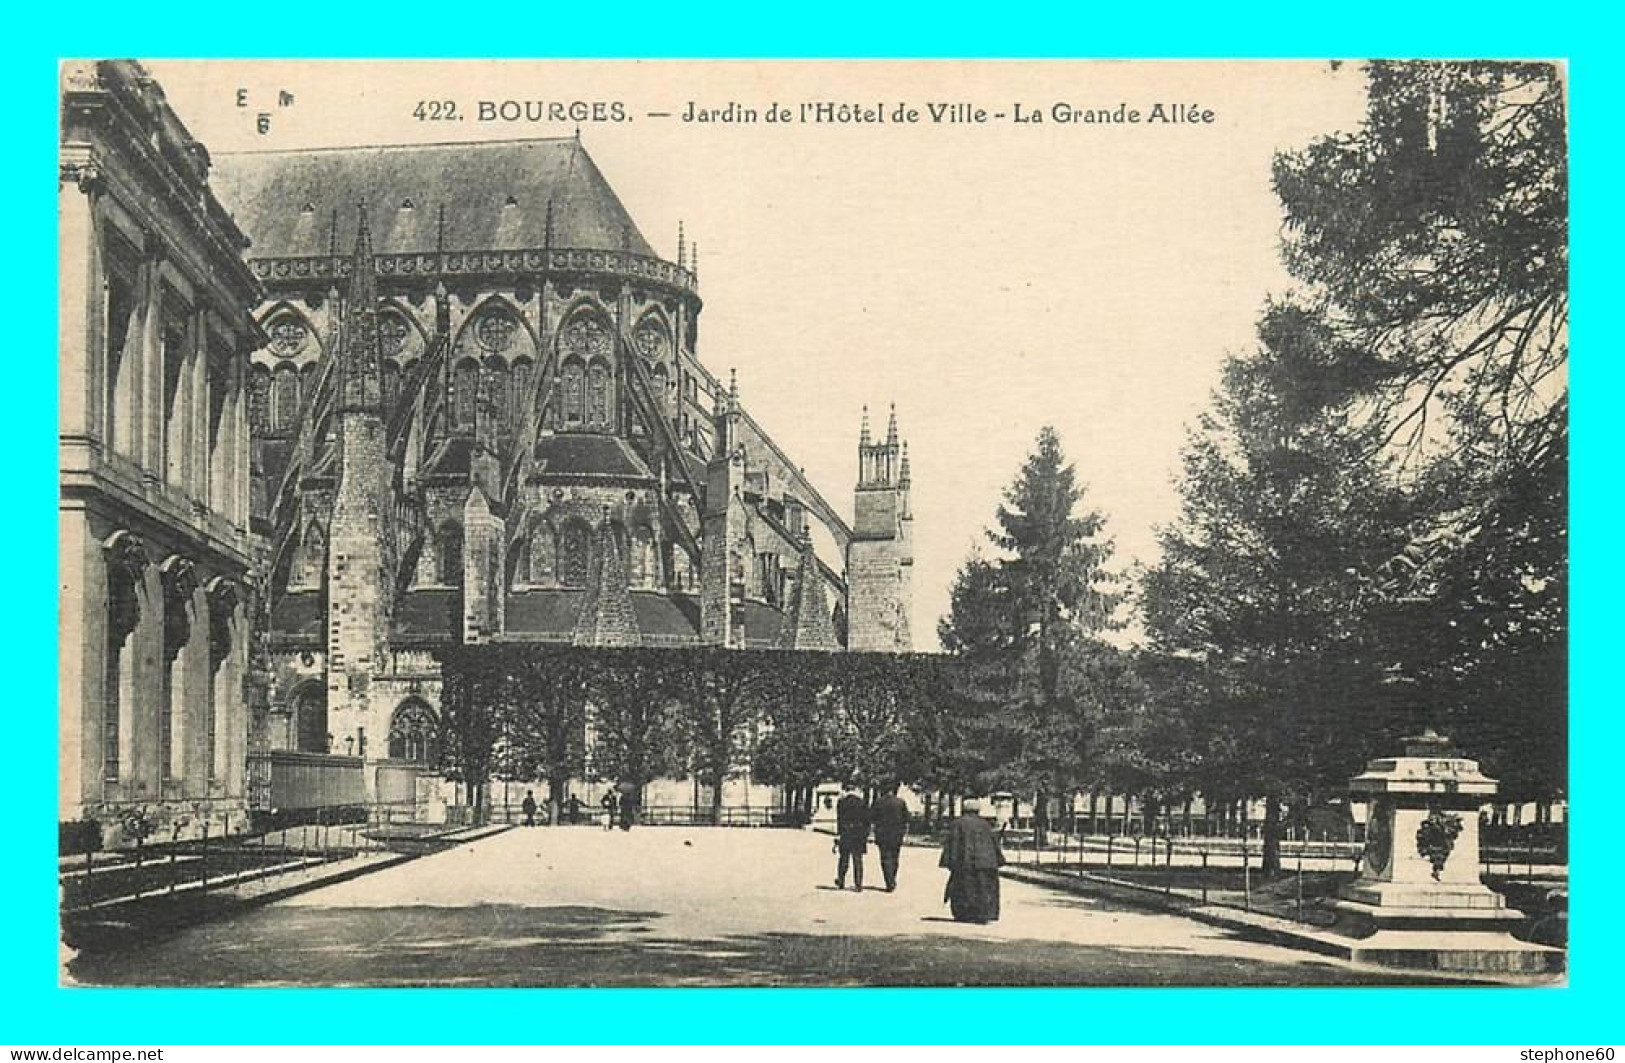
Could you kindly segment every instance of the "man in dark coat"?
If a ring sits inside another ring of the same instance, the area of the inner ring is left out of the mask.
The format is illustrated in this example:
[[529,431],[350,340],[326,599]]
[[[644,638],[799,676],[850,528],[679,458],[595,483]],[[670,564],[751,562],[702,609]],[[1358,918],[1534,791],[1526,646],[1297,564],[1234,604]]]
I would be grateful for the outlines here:
[[636,798],[634,792],[630,789],[626,789],[621,794],[619,803],[620,819],[620,830],[625,831],[631,831],[634,822],[636,811]]
[[524,825],[528,827],[535,825],[535,815],[538,806],[532,791],[527,790],[521,806],[524,816]]
[[955,920],[963,922],[988,923],[999,919],[1000,897],[999,867],[1006,862],[991,826],[981,815],[979,802],[967,799],[963,805],[963,814],[951,822],[939,863],[950,872],[945,894]]
[[838,869],[835,884],[837,888],[844,888],[849,862],[853,872],[853,890],[860,892],[863,888],[863,859],[871,823],[869,806],[857,792],[854,784],[848,784],[836,806],[837,830]]
[[610,789],[601,797],[600,804],[604,811],[604,822],[606,831],[614,829],[618,802],[615,789]]
[[892,783],[874,803],[871,810],[874,840],[878,850],[886,891],[891,893],[896,887],[900,852],[909,821],[908,807],[897,794],[897,785]]

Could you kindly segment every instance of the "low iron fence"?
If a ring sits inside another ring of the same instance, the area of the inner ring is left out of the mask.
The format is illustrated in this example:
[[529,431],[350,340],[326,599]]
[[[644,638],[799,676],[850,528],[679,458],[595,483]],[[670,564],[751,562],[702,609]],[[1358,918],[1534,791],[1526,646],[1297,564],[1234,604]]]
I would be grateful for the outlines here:
[[106,851],[93,844],[58,858],[62,909],[67,913],[86,912],[148,902],[203,899],[222,893],[239,895],[262,887],[267,879],[367,853],[405,850],[432,828],[414,823],[416,808],[409,803],[377,802],[304,810],[279,823],[275,814],[220,815],[220,829],[213,829],[213,819],[202,822],[201,833],[182,838],[182,825],[137,838],[132,845]]
[[[1000,836],[1007,860],[1015,866],[1036,868],[1060,875],[1092,876],[1192,903],[1257,911],[1308,924],[1331,925],[1334,917],[1315,903],[1359,875],[1364,846],[1346,841],[1282,840],[1280,847],[1280,874],[1266,878],[1262,873],[1262,846],[1258,838],[1151,835],[1079,835],[1051,831],[1040,841],[1032,831],[1005,829]],[[1481,851],[1482,874],[1490,886],[1526,899],[1544,888],[1566,888],[1567,865],[1556,848],[1540,848],[1531,843],[1512,860],[1502,860],[1503,854],[1487,849]]]

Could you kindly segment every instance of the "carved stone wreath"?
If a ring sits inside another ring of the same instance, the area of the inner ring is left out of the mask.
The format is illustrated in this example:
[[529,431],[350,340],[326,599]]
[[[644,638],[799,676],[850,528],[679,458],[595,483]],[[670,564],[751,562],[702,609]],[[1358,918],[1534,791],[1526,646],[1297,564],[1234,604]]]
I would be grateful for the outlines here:
[[274,321],[268,330],[270,338],[270,349],[277,356],[287,358],[298,354],[304,347],[309,333],[303,324],[294,317],[284,317]]
[[1434,808],[1420,825],[1416,834],[1417,853],[1431,861],[1433,880],[1438,881],[1452,851],[1456,840],[1464,827],[1460,815],[1446,813]]
[[480,346],[493,353],[505,352],[512,344],[517,323],[509,314],[494,312],[482,317],[475,326],[475,337]]

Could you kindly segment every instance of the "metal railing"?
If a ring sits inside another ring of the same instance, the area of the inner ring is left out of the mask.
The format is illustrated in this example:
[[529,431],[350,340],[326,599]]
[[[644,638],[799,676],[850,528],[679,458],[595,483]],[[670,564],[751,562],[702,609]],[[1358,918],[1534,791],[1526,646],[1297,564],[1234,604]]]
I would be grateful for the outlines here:
[[299,816],[222,813],[218,830],[212,818],[203,820],[200,831],[183,838],[181,821],[136,839],[132,845],[111,851],[95,848],[58,858],[62,910],[68,914],[144,904],[178,902],[203,904],[212,896],[224,894],[241,898],[266,887],[269,879],[361,855],[419,851],[424,835],[435,829],[416,824],[417,808],[412,802],[376,802],[303,811]]

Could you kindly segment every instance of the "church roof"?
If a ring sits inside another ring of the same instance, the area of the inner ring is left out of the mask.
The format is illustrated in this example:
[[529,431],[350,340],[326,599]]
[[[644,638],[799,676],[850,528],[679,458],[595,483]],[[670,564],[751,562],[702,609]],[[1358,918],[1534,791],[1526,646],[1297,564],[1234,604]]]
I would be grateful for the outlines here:
[[561,433],[539,438],[535,448],[535,456],[544,477],[571,476],[653,479],[653,475],[646,464],[627,441],[617,436],[597,433]]
[[[626,251],[658,258],[577,138],[544,139],[235,153],[215,155],[209,184],[251,242],[249,259],[326,255],[353,245],[360,203],[365,202],[377,254],[447,250],[507,250],[545,247]],[[440,216],[444,209],[443,246]]]

